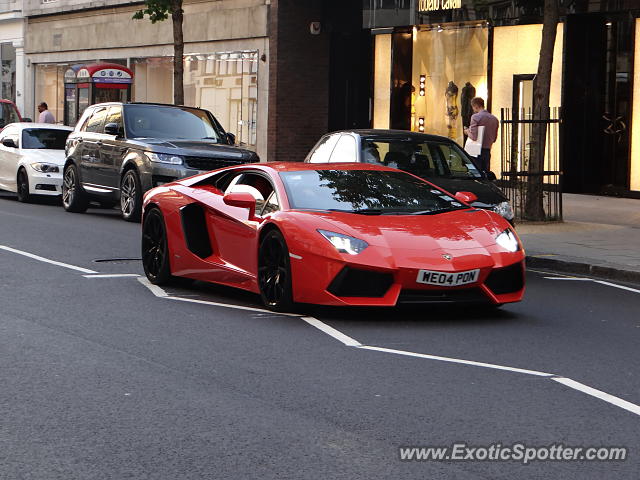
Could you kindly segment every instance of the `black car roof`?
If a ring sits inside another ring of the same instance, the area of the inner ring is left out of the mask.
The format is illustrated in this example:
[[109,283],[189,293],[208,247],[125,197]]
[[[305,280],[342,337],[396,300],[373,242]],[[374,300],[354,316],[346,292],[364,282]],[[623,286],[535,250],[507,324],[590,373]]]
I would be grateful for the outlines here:
[[352,133],[369,138],[383,138],[387,139],[398,138],[410,138],[417,141],[425,141],[454,142],[450,138],[443,136],[402,130],[386,129],[352,129],[348,130],[343,130],[329,133],[331,134],[338,133]]

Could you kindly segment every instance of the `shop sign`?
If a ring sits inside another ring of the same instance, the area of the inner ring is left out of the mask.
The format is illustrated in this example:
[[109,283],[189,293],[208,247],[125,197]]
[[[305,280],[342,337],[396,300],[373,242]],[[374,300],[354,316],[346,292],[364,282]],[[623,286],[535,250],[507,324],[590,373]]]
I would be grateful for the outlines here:
[[462,0],[419,0],[418,4],[418,8],[419,12],[425,12],[456,9],[462,8]]

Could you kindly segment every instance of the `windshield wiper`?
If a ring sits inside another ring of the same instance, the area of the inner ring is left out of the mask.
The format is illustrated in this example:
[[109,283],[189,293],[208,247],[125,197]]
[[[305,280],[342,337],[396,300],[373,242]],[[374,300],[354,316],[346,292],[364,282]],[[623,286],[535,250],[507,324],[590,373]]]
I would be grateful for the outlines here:
[[361,209],[348,210],[346,209],[327,209],[327,211],[335,212],[350,213],[366,215],[380,215],[386,212],[381,209],[363,208]]
[[430,215],[448,212],[462,209],[466,209],[468,207],[452,207],[450,208],[444,208],[429,210],[420,211],[412,212],[411,215]]

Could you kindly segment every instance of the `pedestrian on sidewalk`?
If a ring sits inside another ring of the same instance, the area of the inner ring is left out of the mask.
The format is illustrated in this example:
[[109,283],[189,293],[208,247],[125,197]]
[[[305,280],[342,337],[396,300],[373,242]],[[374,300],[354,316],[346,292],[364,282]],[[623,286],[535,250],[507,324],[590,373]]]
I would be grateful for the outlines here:
[[53,124],[55,123],[55,119],[52,113],[48,110],[48,106],[46,102],[41,102],[38,106],[39,117],[38,120],[39,123],[48,123]]
[[496,117],[486,110],[483,98],[476,97],[471,100],[471,107],[475,113],[471,117],[470,127],[464,129],[464,133],[475,142],[478,136],[478,127],[485,126],[482,141],[481,153],[476,159],[478,169],[485,174],[490,170],[491,147],[496,140],[498,131],[499,121]]

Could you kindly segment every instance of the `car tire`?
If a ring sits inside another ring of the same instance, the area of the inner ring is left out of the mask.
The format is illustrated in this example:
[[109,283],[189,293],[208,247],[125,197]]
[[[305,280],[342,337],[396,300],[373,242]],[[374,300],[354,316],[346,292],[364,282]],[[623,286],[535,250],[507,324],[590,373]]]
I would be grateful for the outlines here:
[[86,211],[89,205],[88,196],[80,184],[77,168],[75,164],[70,164],[64,169],[62,189],[62,201],[64,209],[69,212],[78,213],[82,213]]
[[159,208],[152,208],[145,216],[142,228],[141,250],[143,267],[146,275],[150,282],[157,285],[167,284],[172,278],[170,267],[169,254],[166,225],[162,214]]
[[17,198],[19,202],[25,203],[30,202],[31,198],[29,191],[29,181],[27,173],[24,168],[19,168],[17,175]]
[[140,178],[136,170],[134,168],[126,171],[122,177],[120,185],[120,202],[122,217],[125,221],[134,222],[140,222],[142,210],[142,190]]
[[261,297],[265,306],[273,311],[282,312],[290,311],[294,308],[290,262],[289,252],[284,237],[279,230],[273,229],[266,234],[260,242],[258,260],[258,281]]

